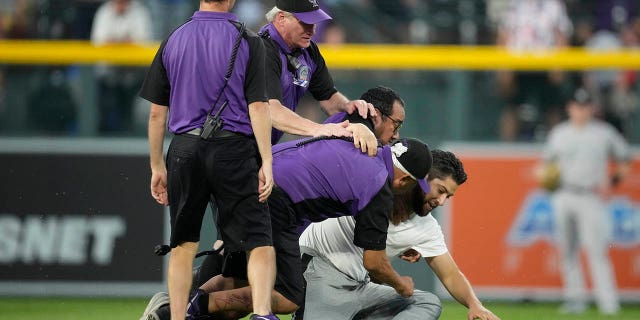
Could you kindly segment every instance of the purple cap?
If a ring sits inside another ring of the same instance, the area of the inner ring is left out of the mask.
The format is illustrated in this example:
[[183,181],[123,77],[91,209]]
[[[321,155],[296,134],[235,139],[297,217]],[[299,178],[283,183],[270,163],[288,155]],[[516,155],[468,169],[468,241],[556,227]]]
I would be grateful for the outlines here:
[[316,24],[323,21],[333,19],[328,14],[321,9],[316,0],[276,0],[276,6],[281,10],[292,13],[296,18],[303,22],[307,24]]
[[424,179],[420,179],[418,180],[418,184],[421,188],[425,194],[429,193],[430,189],[430,185],[427,181],[425,177]]

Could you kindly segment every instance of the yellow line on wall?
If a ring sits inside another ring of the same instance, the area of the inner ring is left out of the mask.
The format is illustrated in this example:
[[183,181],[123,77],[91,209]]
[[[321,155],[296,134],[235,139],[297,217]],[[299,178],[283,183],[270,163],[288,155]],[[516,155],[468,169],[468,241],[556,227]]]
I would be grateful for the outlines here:
[[[321,50],[329,67],[333,69],[442,70],[458,69],[463,70],[484,70],[507,69],[532,70],[553,69],[579,70],[594,69],[640,69],[640,50],[623,50],[607,52],[591,52],[578,48],[572,48],[554,52],[522,53],[513,53],[497,47],[485,46],[426,46],[404,45],[372,45],[350,44],[337,46],[322,45]],[[140,46],[130,45],[113,45],[97,47],[92,45],[87,41],[50,41],[0,40],[0,64],[28,64],[45,65],[94,64],[102,62],[123,65],[147,66],[152,60],[159,45],[155,42]]]

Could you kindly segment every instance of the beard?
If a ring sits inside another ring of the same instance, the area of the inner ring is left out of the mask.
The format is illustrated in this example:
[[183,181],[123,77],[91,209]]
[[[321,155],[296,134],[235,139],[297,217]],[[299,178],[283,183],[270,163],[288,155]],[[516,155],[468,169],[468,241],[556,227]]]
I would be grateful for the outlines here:
[[422,190],[421,188],[417,187],[418,188],[414,188],[411,192],[411,196],[410,201],[413,212],[414,212],[419,216],[423,217],[429,214],[430,210],[429,211],[425,210],[424,202],[425,200],[425,195]]
[[409,219],[411,213],[415,213],[420,216],[426,216],[431,212],[425,210],[423,205],[424,201],[424,194],[422,190],[419,186],[417,186],[410,191],[394,196],[394,206],[391,221],[394,225],[398,224]]

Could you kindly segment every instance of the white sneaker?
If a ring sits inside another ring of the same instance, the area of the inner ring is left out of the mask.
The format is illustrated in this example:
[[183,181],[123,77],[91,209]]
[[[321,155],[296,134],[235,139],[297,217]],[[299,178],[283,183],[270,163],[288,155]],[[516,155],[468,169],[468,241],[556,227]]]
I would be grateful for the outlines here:
[[580,314],[584,313],[587,309],[587,304],[579,302],[566,302],[560,306],[559,312],[562,314]]
[[158,292],[152,297],[140,319],[141,320],[160,320],[156,313],[156,311],[163,306],[169,304],[169,297],[168,293],[164,292]]
[[599,306],[599,310],[600,314],[607,316],[615,316],[619,314],[620,308],[619,306],[611,306],[603,307]]

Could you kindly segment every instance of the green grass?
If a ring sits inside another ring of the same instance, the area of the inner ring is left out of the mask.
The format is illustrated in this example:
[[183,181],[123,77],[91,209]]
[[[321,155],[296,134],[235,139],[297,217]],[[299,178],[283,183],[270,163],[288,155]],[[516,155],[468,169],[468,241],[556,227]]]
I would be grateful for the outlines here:
[[[133,298],[129,299],[89,298],[28,298],[0,297],[0,319],[7,320],[33,320],[37,319],[58,320],[138,320],[147,303],[147,299]],[[525,320],[539,320],[572,319],[581,320],[604,319],[614,319],[635,320],[640,319],[640,304],[625,304],[620,314],[614,317],[603,317],[592,307],[586,314],[571,316],[557,314],[558,303],[520,303],[494,302],[484,304],[504,320],[508,319]],[[445,320],[452,319],[466,319],[466,308],[456,303],[445,300],[443,313],[441,319]],[[284,316],[280,319],[287,320],[291,318]]]

